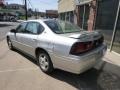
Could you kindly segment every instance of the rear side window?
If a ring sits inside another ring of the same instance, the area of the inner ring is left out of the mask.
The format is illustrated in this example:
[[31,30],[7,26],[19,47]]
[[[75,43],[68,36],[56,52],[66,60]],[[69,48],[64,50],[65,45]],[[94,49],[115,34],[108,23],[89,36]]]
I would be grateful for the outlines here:
[[44,30],[43,26],[36,22],[28,22],[28,24],[26,28],[25,32],[31,34],[39,34]]
[[49,21],[45,21],[45,24],[54,32],[58,34],[62,34],[63,32],[61,27],[57,21],[51,20]]
[[24,32],[32,34],[37,34],[39,24],[33,22],[29,22],[26,28],[26,31]]

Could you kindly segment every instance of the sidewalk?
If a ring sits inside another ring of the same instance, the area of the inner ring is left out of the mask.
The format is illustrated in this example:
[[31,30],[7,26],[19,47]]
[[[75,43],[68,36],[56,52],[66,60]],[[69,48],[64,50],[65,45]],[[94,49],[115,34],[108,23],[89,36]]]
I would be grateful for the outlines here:
[[117,53],[113,51],[110,52],[108,49],[107,52],[104,57],[103,60],[109,63],[116,65],[120,67],[120,54]]
[[97,65],[99,67],[100,65],[100,68],[98,68],[100,71],[98,79],[98,84],[102,89],[103,90],[120,90],[120,55],[112,51],[111,53],[108,49],[103,59],[102,58],[102,62]]
[[115,74],[120,77],[120,54],[117,53],[113,51],[110,52],[108,49],[103,59],[103,61],[105,61],[106,62],[103,68],[103,70],[110,72],[114,74]]

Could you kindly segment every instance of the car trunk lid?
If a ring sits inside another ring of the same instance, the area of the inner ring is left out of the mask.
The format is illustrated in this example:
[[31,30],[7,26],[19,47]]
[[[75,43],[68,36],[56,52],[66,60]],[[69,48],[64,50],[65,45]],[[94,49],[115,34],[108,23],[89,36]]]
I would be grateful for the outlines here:
[[69,38],[78,39],[81,41],[91,41],[99,39],[102,35],[101,36],[100,32],[96,31],[81,31],[79,32],[71,33],[61,34],[61,35]]

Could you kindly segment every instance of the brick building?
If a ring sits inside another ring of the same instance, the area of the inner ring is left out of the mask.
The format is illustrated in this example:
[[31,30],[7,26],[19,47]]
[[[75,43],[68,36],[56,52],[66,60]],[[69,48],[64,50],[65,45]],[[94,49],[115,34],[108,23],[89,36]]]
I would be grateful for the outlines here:
[[58,18],[58,11],[56,10],[46,10],[46,18]]
[[105,40],[109,48],[119,53],[120,53],[120,14],[119,10],[120,6],[120,0],[58,0],[58,7],[59,19],[72,22],[73,23],[78,24],[82,29],[90,31],[95,30],[99,30],[104,34]]

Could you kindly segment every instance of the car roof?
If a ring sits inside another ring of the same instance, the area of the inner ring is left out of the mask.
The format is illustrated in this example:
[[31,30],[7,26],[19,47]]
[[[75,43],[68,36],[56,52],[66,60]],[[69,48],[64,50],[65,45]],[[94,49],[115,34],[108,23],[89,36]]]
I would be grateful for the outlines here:
[[54,19],[35,19],[31,20],[23,21],[25,22],[34,21],[38,22],[42,22],[52,20],[56,20]]

